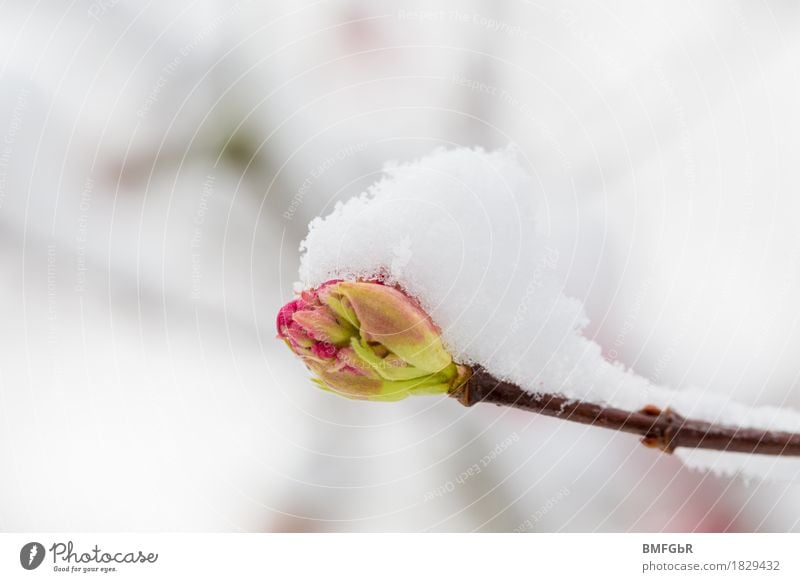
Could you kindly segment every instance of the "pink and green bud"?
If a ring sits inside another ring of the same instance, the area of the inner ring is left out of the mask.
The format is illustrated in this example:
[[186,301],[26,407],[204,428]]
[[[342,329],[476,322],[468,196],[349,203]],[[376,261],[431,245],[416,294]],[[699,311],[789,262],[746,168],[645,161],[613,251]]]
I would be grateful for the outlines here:
[[429,317],[412,299],[396,288],[377,282],[328,281],[315,289],[302,292],[298,298],[282,307],[277,318],[278,334],[315,375],[314,381],[323,388],[350,398],[380,401],[396,401],[411,395],[447,393],[462,384],[469,376],[469,369],[455,363],[443,344],[439,331]]

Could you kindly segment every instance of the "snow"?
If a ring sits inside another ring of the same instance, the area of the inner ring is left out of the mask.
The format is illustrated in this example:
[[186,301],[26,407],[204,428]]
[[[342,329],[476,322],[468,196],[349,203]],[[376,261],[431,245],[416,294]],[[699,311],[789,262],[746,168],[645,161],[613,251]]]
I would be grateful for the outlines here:
[[[777,406],[751,406],[696,386],[680,391],[656,384],[617,363],[606,360],[599,345],[583,335],[588,322],[582,302],[564,294],[564,277],[569,268],[559,256],[550,219],[552,200],[523,166],[530,166],[513,146],[493,152],[466,148],[440,149],[413,163],[387,165],[383,178],[362,194],[336,206],[328,216],[313,220],[303,244],[298,289],[316,286],[326,280],[382,277],[416,297],[442,330],[446,344],[459,362],[481,365],[498,378],[513,382],[530,391],[555,392],[573,398],[636,411],[649,404],[671,408],[685,417],[738,426],[800,431],[800,413]],[[708,465],[719,456],[710,455],[705,462],[693,460],[690,466]]]

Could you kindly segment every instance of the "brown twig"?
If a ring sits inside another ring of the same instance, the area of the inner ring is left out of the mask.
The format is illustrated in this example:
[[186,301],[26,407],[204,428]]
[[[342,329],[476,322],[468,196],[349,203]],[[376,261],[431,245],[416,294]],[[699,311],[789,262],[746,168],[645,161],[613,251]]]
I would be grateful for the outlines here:
[[466,406],[484,402],[523,409],[550,416],[585,424],[641,435],[643,444],[670,453],[679,447],[697,448],[771,455],[800,456],[800,434],[720,425],[698,420],[687,419],[668,409],[662,410],[654,406],[648,406],[638,412],[633,412],[570,399],[556,394],[533,394],[525,391],[513,384],[499,381],[481,368],[475,368],[469,380],[450,394]]

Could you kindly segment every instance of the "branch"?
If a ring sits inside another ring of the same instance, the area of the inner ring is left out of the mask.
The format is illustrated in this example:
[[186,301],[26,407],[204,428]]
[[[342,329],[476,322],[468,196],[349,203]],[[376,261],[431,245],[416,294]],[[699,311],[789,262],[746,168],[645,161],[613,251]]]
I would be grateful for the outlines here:
[[570,421],[641,435],[643,445],[671,453],[678,447],[697,448],[771,455],[800,456],[800,435],[786,432],[734,427],[685,418],[668,409],[662,410],[655,406],[648,406],[637,412],[632,412],[571,399],[555,394],[532,394],[511,383],[499,381],[483,369],[477,366],[468,381],[449,394],[467,407],[482,402],[522,409]]

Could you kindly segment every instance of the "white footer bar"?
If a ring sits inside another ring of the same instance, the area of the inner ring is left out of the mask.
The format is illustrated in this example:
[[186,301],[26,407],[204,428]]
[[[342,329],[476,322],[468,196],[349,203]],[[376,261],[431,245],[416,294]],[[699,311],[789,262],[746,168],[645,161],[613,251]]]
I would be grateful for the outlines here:
[[590,580],[800,580],[800,534],[218,534],[0,533],[0,581],[28,580],[267,580],[383,581],[426,582],[434,580],[453,582],[577,579]]

